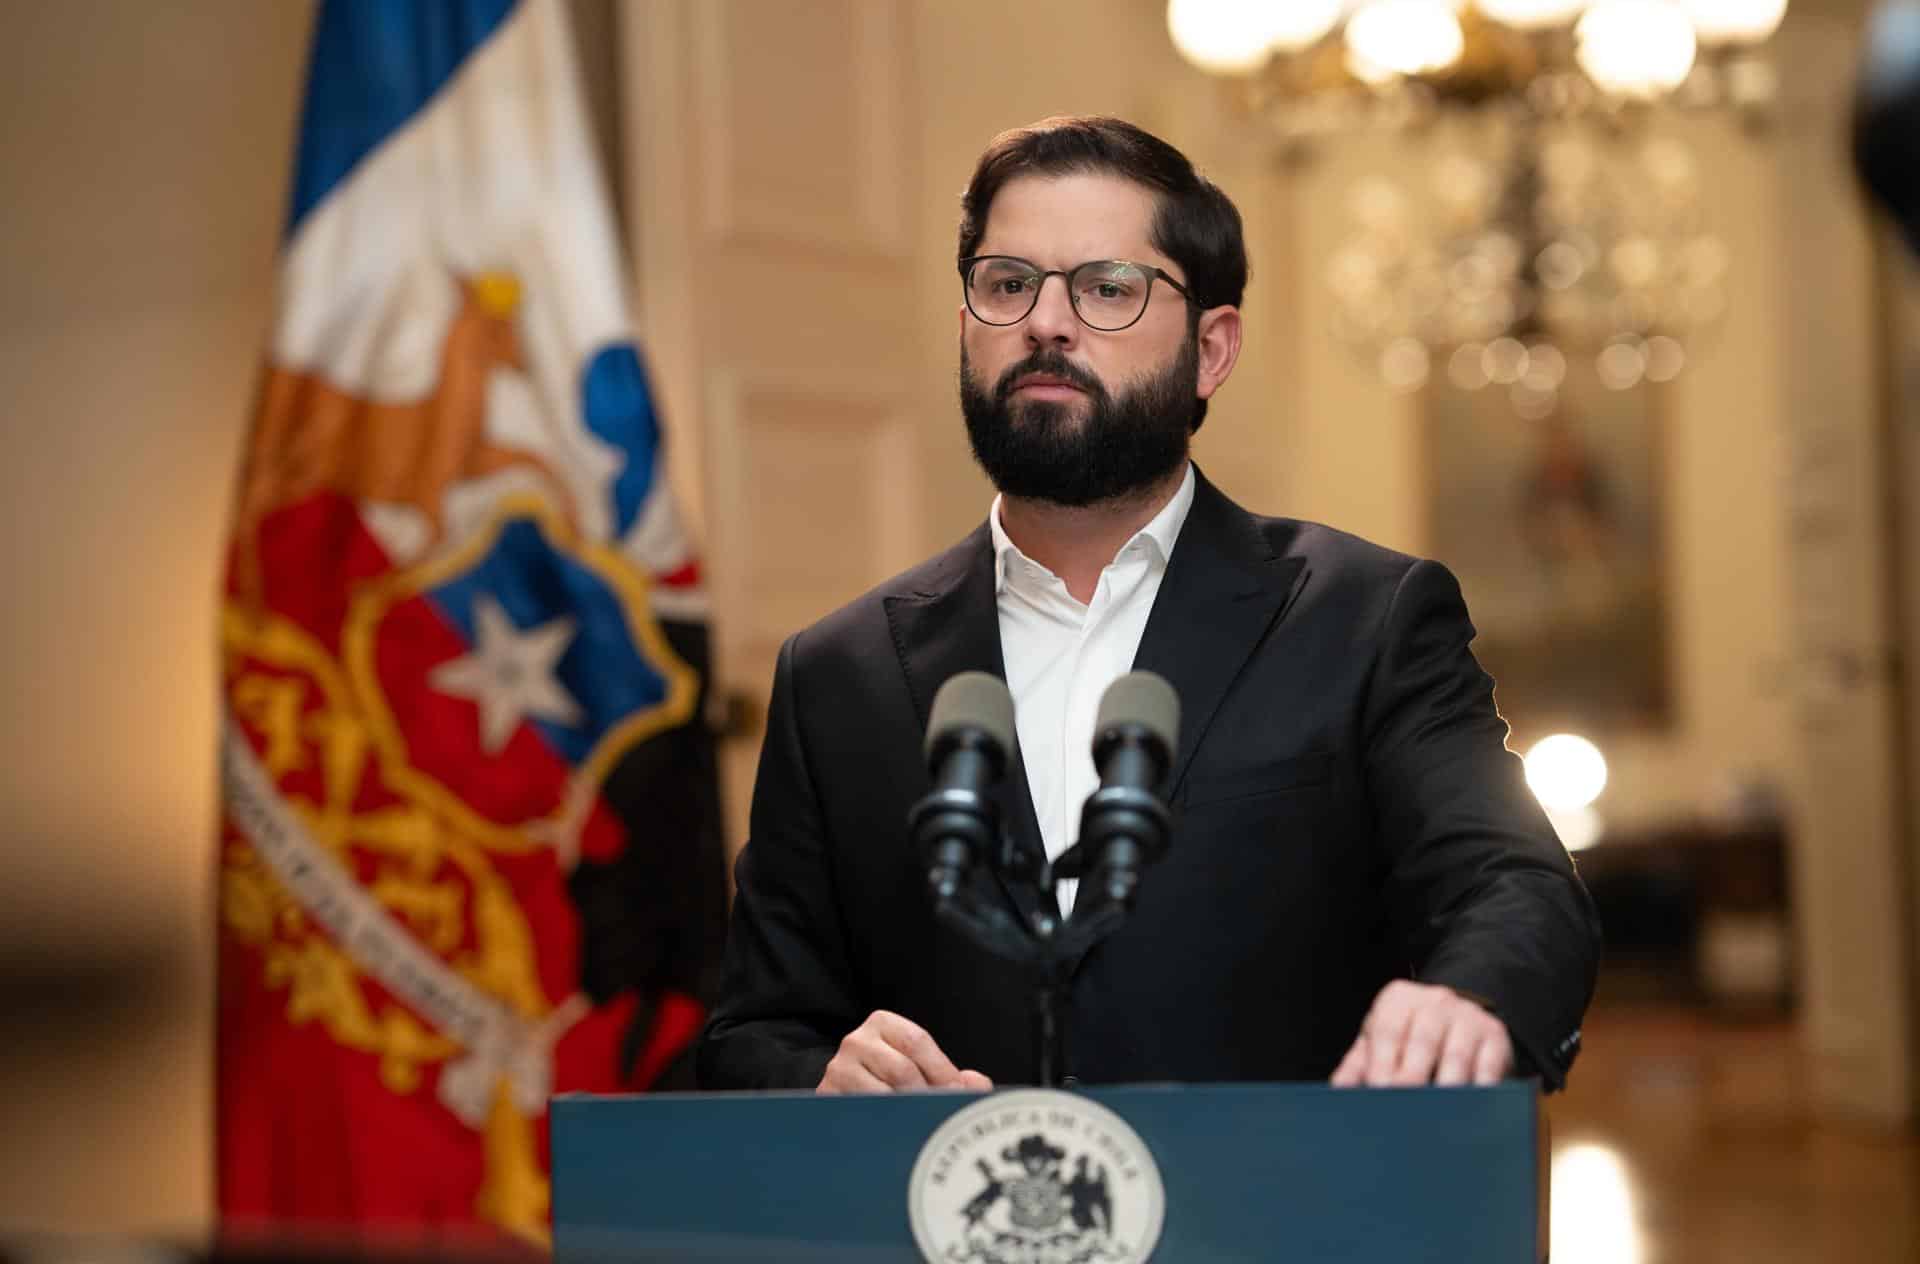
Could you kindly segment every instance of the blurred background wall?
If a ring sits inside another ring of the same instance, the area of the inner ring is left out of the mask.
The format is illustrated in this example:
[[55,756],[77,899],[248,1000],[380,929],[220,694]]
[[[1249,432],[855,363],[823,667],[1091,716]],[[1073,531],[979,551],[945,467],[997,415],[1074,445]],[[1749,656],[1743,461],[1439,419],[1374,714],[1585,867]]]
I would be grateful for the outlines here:
[[4,402],[0,554],[10,614],[0,632],[0,796],[8,876],[0,885],[0,956],[54,979],[12,989],[4,1044],[0,1218],[17,1225],[175,1229],[206,1224],[210,1200],[211,1022],[216,598],[229,487],[265,333],[309,14],[306,4],[195,3],[158,6],[87,0],[74,5],[6,4],[0,67],[0,262],[10,298],[0,306],[0,397]]
[[[228,494],[269,311],[310,11],[307,3],[4,0],[0,74],[1,417],[0,563],[11,616],[0,633],[0,795],[8,869],[0,888],[0,958],[23,962],[0,1054],[0,1225],[193,1231],[209,1223],[216,588]],[[1268,512],[1322,519],[1405,550],[1425,549],[1420,401],[1388,390],[1330,334],[1322,314],[1325,261],[1348,227],[1354,180],[1409,161],[1386,141],[1355,142],[1308,168],[1287,168],[1168,42],[1160,0],[900,0],[789,6],[766,0],[600,0],[574,7],[633,248],[644,335],[677,454],[674,475],[708,542],[724,688],[757,706],[784,633],[972,527],[990,500],[954,414],[956,198],[975,156],[995,131],[1056,112],[1118,112],[1181,144],[1241,205],[1254,262],[1243,362],[1200,435],[1197,458],[1232,496]],[[1832,1112],[1897,1125],[1911,1113],[1914,891],[1900,733],[1906,704],[1884,666],[1902,646],[1903,553],[1885,391],[1893,317],[1877,252],[1844,165],[1840,134],[1858,8],[1798,0],[1778,41],[1791,110],[1767,138],[1704,122],[1690,131],[1710,215],[1736,258],[1727,317],[1711,344],[1661,397],[1674,718],[1668,730],[1616,743],[1606,809],[1623,827],[1698,817],[1739,777],[1773,784],[1789,804],[1803,1029],[1820,1098]],[[768,277],[806,281],[819,307],[756,309],[746,298]],[[741,739],[729,760],[736,841],[754,748]],[[1828,671],[1841,649],[1865,666],[1859,680]],[[825,573],[794,562],[825,552],[844,563]]]

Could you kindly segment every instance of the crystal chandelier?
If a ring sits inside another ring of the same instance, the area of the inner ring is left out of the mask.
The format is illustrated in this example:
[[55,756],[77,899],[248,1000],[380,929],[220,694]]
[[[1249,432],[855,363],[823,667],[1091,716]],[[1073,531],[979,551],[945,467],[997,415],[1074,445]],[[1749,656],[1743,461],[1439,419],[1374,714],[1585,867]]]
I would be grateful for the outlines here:
[[1502,387],[1522,416],[1546,417],[1574,358],[1589,358],[1602,383],[1616,389],[1673,378],[1686,362],[1686,341],[1719,318],[1728,253],[1700,214],[1693,160],[1684,146],[1645,127],[1655,107],[1728,111],[1751,125],[1767,118],[1777,79],[1760,49],[1785,16],[1782,0],[1169,0],[1168,28],[1182,56],[1222,80],[1238,107],[1267,121],[1282,155],[1296,162],[1357,127],[1383,127],[1421,134],[1429,178],[1404,186],[1370,180],[1354,193],[1353,233],[1326,265],[1336,333],[1372,360],[1389,386],[1412,391],[1442,370],[1458,387]]

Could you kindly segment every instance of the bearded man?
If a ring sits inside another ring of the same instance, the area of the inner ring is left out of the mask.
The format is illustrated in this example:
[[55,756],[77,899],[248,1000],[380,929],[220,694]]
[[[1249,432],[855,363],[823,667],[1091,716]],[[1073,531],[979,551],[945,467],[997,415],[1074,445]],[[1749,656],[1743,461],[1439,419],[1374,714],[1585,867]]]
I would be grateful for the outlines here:
[[[1239,357],[1247,262],[1238,210],[1172,146],[1119,119],[1063,117],[1000,135],[982,156],[964,195],[958,255],[961,407],[975,456],[999,492],[983,524],[959,544],[793,636],[779,656],[718,1003],[699,1047],[698,1073],[705,1087],[867,1092],[1022,1083],[1036,1065],[1029,979],[935,918],[924,865],[906,834],[907,810],[930,786],[920,755],[933,692],[954,673],[980,669],[1005,678],[1015,700],[1018,753],[1003,789],[1003,819],[1016,846],[1055,859],[1075,841],[1080,806],[1097,781],[1090,751],[1098,699],[1128,669],[1157,671],[1176,687],[1184,720],[1166,791],[1176,820],[1172,847],[1145,877],[1130,919],[1077,963],[1064,1015],[1067,1083],[1328,1079],[1339,1085],[1486,1084],[1515,1073],[1563,1083],[1594,986],[1599,932],[1588,897],[1510,753],[1457,584],[1445,569],[1310,522],[1254,516],[1227,500],[1189,461],[1189,442]],[[988,893],[1017,915],[1070,914],[1076,890],[1062,881],[1056,911],[1039,885],[1001,879]]]

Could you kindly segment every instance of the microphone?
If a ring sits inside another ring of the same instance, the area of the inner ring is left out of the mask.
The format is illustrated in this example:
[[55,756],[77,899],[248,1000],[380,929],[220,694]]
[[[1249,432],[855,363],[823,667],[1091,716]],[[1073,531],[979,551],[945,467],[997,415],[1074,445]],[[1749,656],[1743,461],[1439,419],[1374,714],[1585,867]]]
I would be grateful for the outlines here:
[[1169,841],[1170,815],[1160,796],[1177,744],[1180,705],[1176,692],[1164,678],[1149,672],[1133,672],[1116,679],[1103,695],[1097,714],[1092,754],[1101,785],[1084,804],[1079,840],[1055,868],[1056,876],[1074,877],[1091,870],[1094,888],[1115,904],[1131,905],[1143,869],[1163,856]]
[[984,856],[991,856],[999,838],[998,808],[988,794],[1004,775],[1017,741],[1012,696],[1003,681],[987,672],[958,673],[943,684],[933,700],[925,747],[934,788],[913,806],[907,822],[913,839],[927,865],[927,881],[937,904],[947,904],[957,896],[970,870]]

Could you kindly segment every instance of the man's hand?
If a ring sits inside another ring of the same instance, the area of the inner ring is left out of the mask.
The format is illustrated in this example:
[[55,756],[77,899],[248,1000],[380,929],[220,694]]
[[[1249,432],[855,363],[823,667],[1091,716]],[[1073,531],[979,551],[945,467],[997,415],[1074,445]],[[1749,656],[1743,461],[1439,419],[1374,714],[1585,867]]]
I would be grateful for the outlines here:
[[842,1041],[816,1089],[817,1094],[876,1093],[920,1089],[992,1090],[992,1082],[980,1072],[958,1070],[924,1029],[909,1020],[887,1011],[875,1011]]
[[1396,980],[1381,990],[1364,1021],[1359,1036],[1331,1077],[1333,1086],[1416,1086],[1430,1083],[1445,1086],[1497,1084],[1513,1067],[1513,1049],[1505,1025],[1480,1005],[1446,987]]

